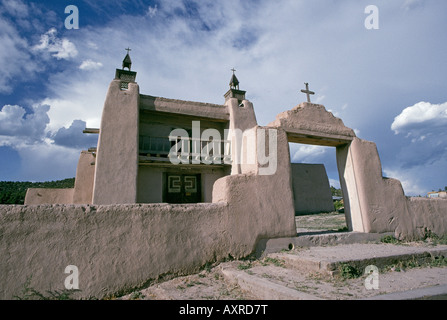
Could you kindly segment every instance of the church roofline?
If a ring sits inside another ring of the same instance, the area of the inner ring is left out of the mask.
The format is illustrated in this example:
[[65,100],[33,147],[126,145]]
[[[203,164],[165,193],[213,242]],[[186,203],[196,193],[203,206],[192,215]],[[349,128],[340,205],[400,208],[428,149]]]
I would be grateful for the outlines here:
[[180,114],[194,116],[222,121],[229,121],[229,113],[226,106],[217,104],[182,100],[166,98],[140,94],[140,109],[145,111],[168,112],[166,113]]

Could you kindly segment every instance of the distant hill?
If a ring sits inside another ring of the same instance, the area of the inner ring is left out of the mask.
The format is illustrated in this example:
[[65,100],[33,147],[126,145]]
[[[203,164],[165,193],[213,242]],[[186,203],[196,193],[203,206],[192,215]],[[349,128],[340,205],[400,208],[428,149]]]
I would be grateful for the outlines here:
[[26,192],[28,188],[73,188],[74,186],[75,178],[70,178],[62,180],[43,182],[20,182],[4,181],[0,181],[0,204],[24,204]]

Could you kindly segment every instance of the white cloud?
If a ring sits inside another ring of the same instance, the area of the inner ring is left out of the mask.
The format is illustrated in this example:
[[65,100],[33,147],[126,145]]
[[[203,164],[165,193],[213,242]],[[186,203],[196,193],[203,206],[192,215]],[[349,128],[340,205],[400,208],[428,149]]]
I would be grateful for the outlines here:
[[341,188],[340,181],[336,179],[333,179],[329,178],[329,182],[330,186],[332,186],[337,189],[340,189]]
[[50,108],[48,105],[34,105],[32,113],[26,113],[25,109],[16,105],[5,105],[0,111],[0,146],[7,146],[13,148],[20,156],[21,177],[16,176],[16,179],[38,181],[46,181],[49,179],[61,179],[70,177],[74,177],[77,163],[81,149],[96,145],[96,137],[83,135],[82,130],[85,126],[85,122],[80,120],[74,121],[68,129],[61,128],[49,138],[45,130],[49,121],[48,112]]
[[325,95],[317,95],[316,99],[314,103],[319,104],[321,104],[324,100],[326,97]]
[[385,173],[400,180],[406,193],[410,195],[424,195],[428,192],[444,185],[447,178],[446,174],[447,160],[447,103],[438,104],[434,104],[427,102],[419,102],[412,106],[405,108],[394,120],[391,126],[396,135],[404,134],[404,139],[395,151],[395,163],[389,166]]
[[92,59],[86,59],[88,60],[84,60],[79,67],[79,69],[84,70],[93,70],[101,68],[104,65],[100,62],[96,62],[91,60]]
[[423,182],[420,176],[413,174],[416,172],[406,170],[396,169],[384,169],[384,176],[392,178],[399,180],[401,183],[405,194],[411,196],[419,196],[417,195],[425,196],[429,189],[423,188]]
[[155,7],[149,6],[146,14],[151,18],[152,18],[156,15],[158,10],[158,6],[157,5],[153,6]]
[[80,153],[80,150],[56,145],[44,142],[44,143],[24,145],[15,147],[21,158],[21,174],[24,179],[30,181],[44,181],[68,178],[75,177],[76,172],[76,168]]
[[63,59],[67,60],[76,57],[78,54],[78,52],[75,45],[71,41],[66,38],[61,39],[57,37],[57,31],[55,28],[51,28],[51,29],[41,36],[39,44],[34,46],[33,49],[36,51],[46,51],[52,54],[52,56],[59,60]]
[[11,93],[14,87],[12,81],[13,80],[17,80],[26,77],[28,80],[33,78],[34,74],[43,68],[35,61],[34,61],[29,53],[29,47],[26,39],[24,39],[11,23],[4,19],[0,18],[0,42],[3,48],[0,52],[0,64],[2,67],[2,75],[0,78],[0,93]]
[[51,135],[51,139],[54,141],[54,144],[71,148],[80,149],[88,149],[89,147],[93,147],[97,145],[98,136],[94,135],[87,135],[82,132],[86,127],[86,122],[81,120],[74,120],[69,128],[61,127],[55,134]]
[[16,105],[4,105],[0,112],[0,136],[3,136],[3,143],[9,142],[8,144],[12,142],[21,144],[26,143],[31,143],[37,141],[41,141],[44,137],[44,132],[46,127],[49,122],[49,118],[47,113],[49,109],[49,105],[42,105],[34,107],[33,113],[27,115],[25,109]]
[[397,134],[404,132],[411,134],[412,133],[419,133],[422,131],[431,131],[435,128],[447,126],[447,102],[442,104],[432,104],[428,102],[420,102],[412,106],[405,108],[394,120],[390,128]]
[[29,12],[28,7],[27,5],[22,2],[24,1],[18,0],[3,0],[2,3],[3,7],[6,11],[9,14],[16,17],[22,18],[27,17]]
[[423,5],[425,1],[426,0],[405,0],[402,6],[407,11]]
[[317,159],[322,157],[326,153],[327,147],[312,145],[291,144],[290,151],[291,149],[291,157],[292,162],[303,163],[314,163]]

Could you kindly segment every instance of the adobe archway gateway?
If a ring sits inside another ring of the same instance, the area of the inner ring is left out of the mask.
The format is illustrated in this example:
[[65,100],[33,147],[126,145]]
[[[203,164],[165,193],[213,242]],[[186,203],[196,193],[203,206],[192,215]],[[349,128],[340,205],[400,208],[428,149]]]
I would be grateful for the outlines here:
[[345,210],[346,222],[350,231],[354,231],[365,232],[358,197],[358,193],[353,164],[352,159],[349,155],[352,141],[356,138],[354,131],[346,127],[341,120],[333,116],[332,113],[326,111],[323,106],[309,103],[304,103],[291,110],[280,114],[275,121],[268,126],[280,127],[285,130],[289,143],[296,143],[332,147],[336,147],[336,156],[341,188],[342,188],[345,206]]

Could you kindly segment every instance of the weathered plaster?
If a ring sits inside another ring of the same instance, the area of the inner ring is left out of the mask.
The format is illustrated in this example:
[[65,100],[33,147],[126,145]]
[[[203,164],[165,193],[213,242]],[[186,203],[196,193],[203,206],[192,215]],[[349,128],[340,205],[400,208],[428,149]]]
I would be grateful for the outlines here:
[[94,296],[100,298],[108,294],[142,285],[146,281],[167,273],[186,274],[196,271],[206,263],[226,258],[230,254],[235,257],[247,256],[255,245],[256,235],[252,233],[245,243],[239,242],[237,237],[228,236],[238,213],[229,211],[226,203],[211,204],[179,205],[156,204],[150,205],[117,205],[103,206],[69,205],[13,206],[0,206],[0,232],[2,239],[0,250],[0,299],[12,299],[14,295],[20,295],[28,277],[32,277],[31,287],[41,292],[64,289],[64,280],[68,275],[63,273],[67,265],[76,265],[79,270],[80,297]]
[[325,168],[323,164],[305,164],[291,163],[292,173],[292,177],[295,214],[309,214],[327,212],[331,212],[335,210],[328,178]]
[[100,132],[98,143],[93,198],[93,204],[115,204],[136,203],[137,197],[137,189],[139,140],[139,86],[135,83],[128,83],[128,90],[121,90],[120,86],[121,80],[113,80],[110,84],[103,109]]
[[82,151],[78,162],[75,181],[74,191],[72,203],[77,204],[91,204],[92,202],[93,189],[95,172],[95,165],[96,159],[92,152]]
[[269,126],[283,128],[288,134],[290,142],[332,146],[337,146],[351,141],[355,136],[354,131],[344,125],[342,120],[334,116],[321,105],[304,102],[297,106],[291,110],[280,113],[276,118]]
[[29,188],[26,193],[24,203],[27,205],[50,204],[56,203],[61,204],[73,204],[73,199],[74,189],[72,188],[67,189],[45,188]]

